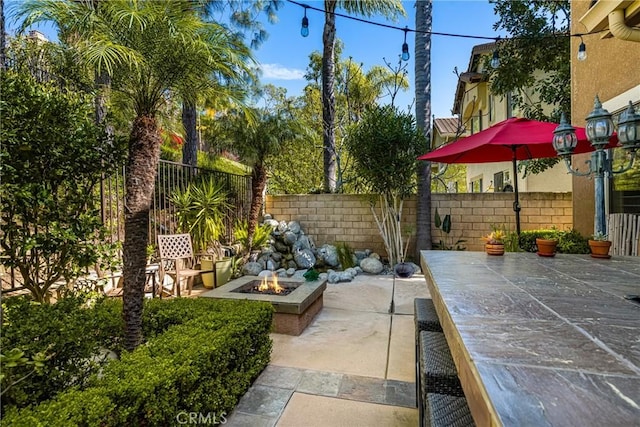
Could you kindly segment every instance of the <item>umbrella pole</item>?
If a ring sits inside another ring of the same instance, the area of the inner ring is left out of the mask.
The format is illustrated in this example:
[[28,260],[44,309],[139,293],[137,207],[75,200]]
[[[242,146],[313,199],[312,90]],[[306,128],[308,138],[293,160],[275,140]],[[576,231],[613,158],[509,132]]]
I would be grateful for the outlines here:
[[512,161],[513,169],[514,191],[515,196],[515,200],[513,204],[513,209],[515,213],[516,217],[516,227],[517,235],[520,236],[520,211],[521,209],[519,201],[518,181],[517,170],[516,150],[517,148],[516,146],[512,146],[513,156]]

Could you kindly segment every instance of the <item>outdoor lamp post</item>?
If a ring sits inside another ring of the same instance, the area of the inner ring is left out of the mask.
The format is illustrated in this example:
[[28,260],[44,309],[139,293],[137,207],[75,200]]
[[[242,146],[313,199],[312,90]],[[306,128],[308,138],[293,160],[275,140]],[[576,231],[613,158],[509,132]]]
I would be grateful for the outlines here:
[[632,103],[629,101],[629,106],[621,116],[618,126],[618,139],[623,149],[627,150],[628,158],[628,164],[623,166],[619,169],[613,171],[612,160],[607,154],[605,148],[609,142],[614,130],[611,114],[603,108],[598,96],[595,96],[594,109],[588,116],[586,130],[587,138],[595,149],[591,157],[586,163],[589,167],[588,171],[582,172],[573,169],[571,165],[571,155],[577,145],[577,139],[574,128],[568,124],[563,113],[559,126],[554,131],[553,146],[559,156],[563,158],[570,173],[579,176],[588,176],[593,175],[595,191],[595,234],[606,234],[604,186],[604,177],[613,174],[620,174],[632,168],[637,152],[640,147],[640,115],[635,112]]

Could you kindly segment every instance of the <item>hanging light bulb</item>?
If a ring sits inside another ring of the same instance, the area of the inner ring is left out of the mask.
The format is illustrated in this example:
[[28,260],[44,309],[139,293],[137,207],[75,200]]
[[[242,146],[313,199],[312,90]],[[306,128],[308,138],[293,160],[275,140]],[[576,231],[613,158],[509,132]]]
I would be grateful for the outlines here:
[[307,6],[305,6],[304,9],[304,17],[302,18],[301,33],[302,37],[307,37],[309,34],[309,23],[308,19],[306,15],[307,10]]
[[578,60],[582,61],[586,60],[587,56],[586,50],[586,46],[582,39],[582,36],[580,36],[581,42],[579,46],[577,57]]
[[493,53],[491,61],[491,67],[494,68],[494,69],[499,67],[500,65],[500,60],[497,48],[496,50],[493,51]]
[[402,50],[401,59],[404,61],[408,61],[410,57],[408,43],[407,45],[406,38],[408,29],[409,28],[405,27],[404,32],[404,42],[402,46]]

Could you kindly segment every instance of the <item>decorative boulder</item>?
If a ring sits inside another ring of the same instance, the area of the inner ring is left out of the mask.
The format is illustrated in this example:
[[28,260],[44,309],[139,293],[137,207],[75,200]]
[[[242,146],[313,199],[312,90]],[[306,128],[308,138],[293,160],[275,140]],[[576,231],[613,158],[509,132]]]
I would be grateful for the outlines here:
[[310,268],[314,266],[316,262],[316,258],[311,250],[306,249],[298,251],[294,255],[294,259],[298,267],[305,269]]
[[286,245],[291,246],[297,241],[298,237],[295,233],[289,230],[284,232],[283,239]]
[[339,260],[336,247],[332,245],[326,244],[317,249],[318,261],[322,262],[326,265],[333,267],[337,267],[339,264]]
[[293,245],[294,250],[295,249],[312,249],[312,243],[308,236],[304,235],[300,235],[297,240]]
[[296,234],[299,234],[301,230],[301,228],[300,224],[296,221],[292,221],[288,223],[288,230]]
[[250,275],[257,276],[263,270],[261,265],[259,263],[255,262],[247,262],[243,267],[243,273],[246,275]]
[[257,275],[260,277],[270,277],[275,276],[275,272],[268,270],[263,270]]
[[360,262],[360,266],[363,272],[371,274],[378,274],[382,272],[384,267],[380,260],[371,256],[364,259]]
[[343,271],[348,274],[353,278],[355,278],[356,277],[358,273],[356,269],[354,268],[347,268],[347,269]]

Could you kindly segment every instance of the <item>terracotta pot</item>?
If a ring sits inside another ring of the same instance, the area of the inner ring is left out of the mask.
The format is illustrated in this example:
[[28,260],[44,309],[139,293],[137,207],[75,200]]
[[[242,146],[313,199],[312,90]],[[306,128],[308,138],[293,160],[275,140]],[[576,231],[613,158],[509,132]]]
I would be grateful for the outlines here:
[[612,241],[589,240],[588,242],[591,250],[591,257],[598,258],[610,258],[609,252]]
[[490,255],[493,255],[500,256],[504,254],[504,244],[499,244],[501,243],[494,244],[486,243],[485,246],[485,252]]
[[548,239],[536,238],[536,245],[538,249],[537,254],[540,256],[551,257],[555,256],[556,248],[558,241],[553,239]]

